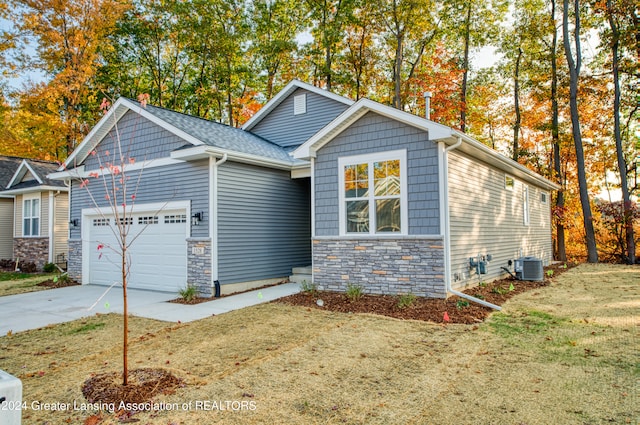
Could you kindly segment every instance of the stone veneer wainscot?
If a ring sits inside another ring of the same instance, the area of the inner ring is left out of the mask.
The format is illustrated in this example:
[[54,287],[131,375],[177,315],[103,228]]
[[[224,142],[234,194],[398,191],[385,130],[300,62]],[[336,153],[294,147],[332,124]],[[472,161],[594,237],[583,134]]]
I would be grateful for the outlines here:
[[78,239],[68,239],[68,255],[67,272],[69,277],[79,283],[83,283],[82,280],[82,240]]
[[199,296],[205,297],[209,297],[213,295],[212,291],[211,276],[212,269],[211,254],[211,238],[189,238],[187,241],[187,281],[188,285],[193,285],[197,288]]
[[406,236],[402,238],[383,237],[375,238],[347,239],[330,237],[316,237],[313,241],[313,279],[319,290],[339,291],[344,293],[348,284],[361,285],[365,293],[376,294],[404,294],[411,293],[418,296],[437,298],[446,298],[444,255],[444,243],[442,237],[416,237]]
[[44,265],[48,262],[49,243],[49,239],[45,237],[29,237],[27,238],[14,238],[13,258],[22,262],[31,262],[36,264],[38,270],[42,270]]

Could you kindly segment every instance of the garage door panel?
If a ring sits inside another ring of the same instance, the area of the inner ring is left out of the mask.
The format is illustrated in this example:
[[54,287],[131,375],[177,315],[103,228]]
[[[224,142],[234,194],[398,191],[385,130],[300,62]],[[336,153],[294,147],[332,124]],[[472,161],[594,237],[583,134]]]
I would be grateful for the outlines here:
[[[149,289],[174,292],[186,286],[186,249],[187,223],[185,211],[169,211],[162,214],[155,214],[142,212],[134,214],[128,235],[128,240],[134,240],[128,250],[130,257],[128,286],[132,288]],[[117,239],[104,219],[90,220],[86,223],[90,226],[89,278],[91,283],[109,285],[120,281],[120,255],[107,247],[118,246]],[[106,245],[101,251],[97,250],[98,244]],[[109,224],[114,223],[113,217],[107,217]]]

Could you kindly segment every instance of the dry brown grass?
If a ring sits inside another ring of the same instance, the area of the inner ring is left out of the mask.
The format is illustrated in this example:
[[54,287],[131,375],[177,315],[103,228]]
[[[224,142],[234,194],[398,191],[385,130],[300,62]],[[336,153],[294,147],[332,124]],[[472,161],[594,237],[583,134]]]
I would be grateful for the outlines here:
[[5,296],[50,289],[37,284],[50,279],[55,275],[52,274],[37,274],[32,277],[2,281],[0,279],[0,296]]
[[[133,416],[145,424],[287,424],[291,423],[410,424],[561,424],[637,423],[640,417],[638,394],[638,340],[640,309],[640,277],[639,268],[605,265],[583,265],[560,276],[553,285],[515,297],[485,323],[478,325],[442,325],[375,316],[327,312],[277,304],[266,304],[186,324],[175,325],[143,319],[132,319],[130,362],[134,367],[165,367],[187,382],[187,386],[155,401],[169,403],[192,403],[189,410],[146,412]],[[25,401],[30,408],[32,403],[84,403],[79,387],[91,374],[120,368],[121,317],[106,315],[0,338],[0,366],[23,380]],[[61,412],[26,410],[23,414],[24,423],[81,423],[94,412],[69,411]],[[197,402],[209,401],[228,410],[196,410]],[[102,411],[100,424],[118,423],[115,415]],[[244,402],[245,411],[232,411],[226,402]]]

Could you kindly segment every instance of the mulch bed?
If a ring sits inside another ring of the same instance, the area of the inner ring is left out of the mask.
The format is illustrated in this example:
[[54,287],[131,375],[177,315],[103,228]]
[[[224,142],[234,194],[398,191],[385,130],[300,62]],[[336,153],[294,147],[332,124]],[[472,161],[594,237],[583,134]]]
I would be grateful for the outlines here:
[[128,386],[122,386],[122,376],[121,372],[102,373],[94,376],[85,381],[82,387],[82,392],[86,400],[90,403],[97,403],[112,406],[113,411],[117,413],[121,421],[140,411],[147,410],[153,410],[153,406],[149,404],[154,397],[161,394],[166,395],[173,394],[176,389],[184,385],[183,381],[164,369],[141,368],[128,371]]
[[67,280],[64,280],[60,279],[56,282],[55,282],[51,279],[44,281],[37,284],[37,286],[40,286],[50,288],[50,289],[66,287],[79,285],[79,283],[71,279]]
[[[389,295],[362,295],[357,301],[352,301],[343,293],[323,291],[303,292],[282,298],[274,302],[345,313],[368,313],[382,315],[405,320],[417,320],[438,323],[448,323],[471,324],[482,322],[494,310],[457,296],[453,296],[446,299],[434,299],[418,297],[408,306],[403,308],[399,306],[400,297]],[[506,278],[493,281],[483,285],[470,288],[462,292],[500,306],[510,298],[518,294],[547,286],[553,278],[578,264],[568,262],[566,266],[562,264],[555,264],[545,268],[544,280],[539,282],[517,280],[510,276]]]

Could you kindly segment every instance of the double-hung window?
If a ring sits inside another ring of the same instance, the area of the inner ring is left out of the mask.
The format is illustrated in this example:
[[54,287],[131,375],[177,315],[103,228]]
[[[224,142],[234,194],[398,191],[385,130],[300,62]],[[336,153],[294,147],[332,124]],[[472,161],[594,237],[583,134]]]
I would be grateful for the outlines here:
[[407,224],[406,156],[406,150],[402,150],[339,158],[340,194],[340,205],[339,209],[341,234],[406,234]]
[[28,236],[36,237],[40,235],[40,201],[39,197],[33,197],[27,198],[26,195],[23,201],[23,236],[27,237]]

